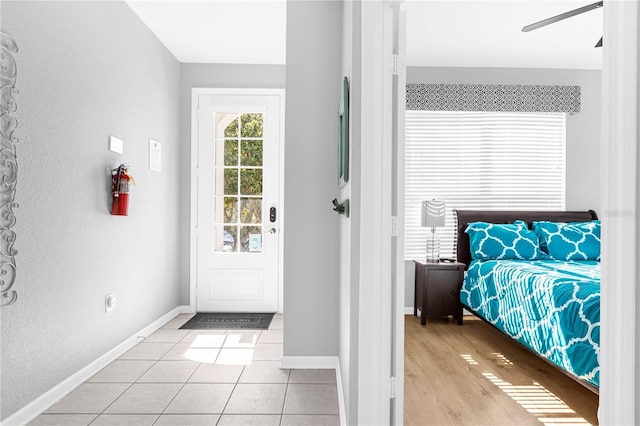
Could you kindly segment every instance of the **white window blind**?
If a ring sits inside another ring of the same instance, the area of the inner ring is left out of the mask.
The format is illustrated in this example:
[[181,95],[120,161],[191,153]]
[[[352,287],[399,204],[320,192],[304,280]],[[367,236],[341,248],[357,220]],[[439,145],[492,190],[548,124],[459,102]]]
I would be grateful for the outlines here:
[[426,238],[431,229],[420,227],[420,206],[422,201],[432,199],[445,200],[447,213],[445,227],[436,229],[441,241],[440,257],[455,257],[454,248],[455,229],[453,209],[514,210],[565,210],[565,113],[462,112],[412,111],[406,111],[406,178],[405,259],[424,259],[426,255]]

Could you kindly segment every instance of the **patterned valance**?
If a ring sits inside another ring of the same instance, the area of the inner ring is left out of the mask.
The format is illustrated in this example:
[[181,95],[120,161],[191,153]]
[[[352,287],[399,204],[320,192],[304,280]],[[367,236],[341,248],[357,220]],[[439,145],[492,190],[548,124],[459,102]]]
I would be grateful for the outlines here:
[[580,111],[581,99],[581,86],[535,85],[487,85],[465,84],[417,84],[411,83],[406,85],[406,110],[446,111],[493,111],[516,112],[565,112],[573,115]]

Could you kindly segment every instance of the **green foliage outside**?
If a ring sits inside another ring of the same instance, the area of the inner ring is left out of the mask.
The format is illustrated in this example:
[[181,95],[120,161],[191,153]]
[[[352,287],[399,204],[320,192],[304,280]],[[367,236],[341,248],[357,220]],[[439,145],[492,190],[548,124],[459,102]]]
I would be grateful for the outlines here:
[[[262,234],[261,226],[251,226],[250,224],[261,223],[262,219],[263,161],[263,113],[245,113],[228,125],[223,132],[225,137],[224,144],[224,213],[225,231],[232,235],[236,244],[233,251],[238,251],[237,242],[240,241],[240,251],[248,251],[249,234]],[[232,224],[237,223],[239,218],[240,225],[240,239],[238,239],[238,227]]]

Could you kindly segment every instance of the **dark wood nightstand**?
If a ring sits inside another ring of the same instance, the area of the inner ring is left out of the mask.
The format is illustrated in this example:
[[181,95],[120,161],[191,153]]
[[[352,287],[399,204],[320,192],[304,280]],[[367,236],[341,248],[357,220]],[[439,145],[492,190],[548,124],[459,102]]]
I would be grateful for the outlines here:
[[437,316],[442,317],[451,315],[456,319],[459,325],[463,325],[462,306],[460,302],[460,292],[464,277],[465,264],[457,262],[446,262],[430,263],[422,261],[414,260],[415,264],[414,316],[417,316],[417,309],[421,309],[421,325],[425,325],[427,316]]

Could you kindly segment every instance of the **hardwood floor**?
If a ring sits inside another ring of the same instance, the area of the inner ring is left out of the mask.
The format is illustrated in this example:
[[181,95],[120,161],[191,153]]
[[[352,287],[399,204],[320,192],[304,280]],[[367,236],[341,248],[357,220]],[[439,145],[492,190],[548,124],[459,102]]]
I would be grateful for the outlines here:
[[571,426],[597,424],[598,396],[531,353],[476,317],[464,316],[464,326],[458,326],[453,319],[429,318],[426,326],[421,326],[419,318],[408,314],[405,318],[405,425],[556,425]]

